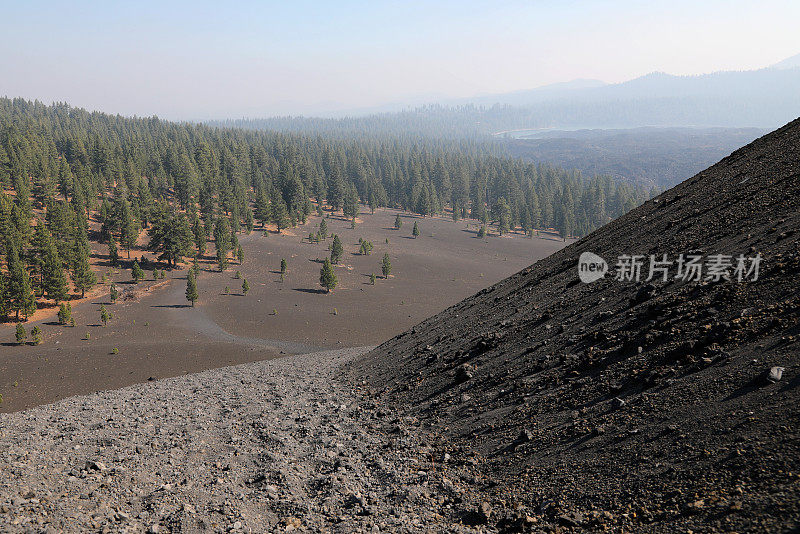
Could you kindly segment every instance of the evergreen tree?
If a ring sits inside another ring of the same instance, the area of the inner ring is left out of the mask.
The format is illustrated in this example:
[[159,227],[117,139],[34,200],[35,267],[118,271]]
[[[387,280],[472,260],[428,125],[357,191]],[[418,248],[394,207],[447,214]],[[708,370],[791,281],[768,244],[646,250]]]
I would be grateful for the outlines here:
[[342,243],[338,236],[339,235],[334,235],[333,240],[331,247],[330,259],[333,264],[338,264],[342,256],[344,251]]
[[55,243],[51,241],[48,245],[44,254],[43,275],[43,290],[46,296],[58,303],[68,298],[68,282],[64,270],[62,261],[59,255]]
[[279,233],[289,225],[289,217],[285,202],[281,196],[276,193],[272,198],[270,202],[270,218],[272,223],[275,224]]
[[326,289],[326,292],[329,292],[337,287],[338,281],[330,261],[326,258],[321,269],[320,274],[320,285]]
[[104,305],[101,305],[100,312],[100,317],[104,327],[107,326],[108,321],[113,318],[112,314],[108,312]]
[[42,340],[42,329],[37,325],[32,328],[31,333],[31,342],[33,345],[37,345],[41,344]]
[[7,260],[9,272],[9,282],[6,290],[7,292],[9,304],[9,310],[15,312],[17,321],[21,313],[26,318],[36,311],[36,301],[30,278],[23,261],[19,257],[16,248],[12,246],[8,250]]
[[27,338],[27,333],[25,329],[21,323],[17,323],[15,331],[15,338],[18,345],[23,344]]
[[134,260],[131,273],[132,279],[135,284],[139,284],[137,283],[145,278],[145,274],[143,270],[139,265],[138,261]]
[[381,268],[384,279],[388,278],[391,273],[391,268],[392,268],[390,259],[388,253],[385,253],[383,258],[381,262]]
[[187,285],[185,293],[186,299],[191,302],[193,308],[196,301],[199,297],[197,285],[196,276],[193,270],[189,270],[187,277]]
[[415,239],[420,235],[420,231],[419,230],[417,221],[415,221],[414,226],[412,230],[412,234]]
[[243,248],[240,243],[237,247],[237,251],[236,256],[237,254],[237,260],[240,265],[243,263],[244,257],[244,253]]
[[358,214],[358,195],[355,187],[351,186],[348,190],[347,194],[345,195],[342,208],[344,217],[348,219],[354,219]]
[[402,221],[399,214],[397,214],[394,223],[394,228],[399,230],[402,226]]
[[189,254],[193,240],[193,235],[184,214],[166,214],[155,219],[148,230],[149,238],[148,250],[160,253],[158,259],[167,262],[170,267],[176,267],[185,255]]
[[141,226],[134,218],[131,209],[130,203],[125,199],[121,204],[119,216],[119,222],[121,235],[120,242],[127,254],[127,258],[130,259],[130,255],[131,249],[135,247],[138,239]]
[[64,325],[69,324],[72,317],[72,311],[71,306],[69,302],[65,302],[60,304],[58,315],[59,324]]
[[116,241],[111,234],[108,239],[109,257],[110,264],[115,267],[117,267],[119,263],[119,255]]
[[248,282],[246,278],[244,278],[242,284],[242,288],[243,294],[246,296],[248,294],[250,287]]
[[320,223],[319,230],[319,235],[322,240],[326,240],[328,236],[328,227],[326,222],[324,218]]
[[115,303],[119,295],[119,292],[116,287],[114,283],[112,283],[109,290],[109,296],[112,303]]
[[217,261],[221,272],[224,271],[227,266],[228,258],[228,254],[231,249],[230,234],[227,219],[223,218],[219,218],[216,223],[214,232]]
[[280,272],[283,276],[286,273],[287,269],[287,262],[285,258],[282,258],[280,264]]

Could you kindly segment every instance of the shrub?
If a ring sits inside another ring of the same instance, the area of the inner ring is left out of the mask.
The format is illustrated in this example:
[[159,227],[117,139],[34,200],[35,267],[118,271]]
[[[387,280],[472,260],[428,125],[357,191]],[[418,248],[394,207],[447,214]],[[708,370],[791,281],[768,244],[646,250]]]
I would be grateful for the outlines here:
[[31,341],[33,345],[39,345],[42,341],[42,330],[38,325],[33,327],[31,331]]
[[115,348],[112,349],[111,353],[112,355],[116,355],[119,354],[119,349],[115,347]]
[[59,324],[63,325],[67,325],[72,319],[72,314],[71,305],[68,303],[61,303],[58,313],[57,317],[58,317]]
[[18,345],[24,343],[27,338],[27,333],[21,323],[17,323],[15,333],[15,338]]
[[104,305],[101,305],[100,313],[100,317],[102,322],[104,326],[106,326],[109,320],[113,318],[112,314],[108,312]]
[[135,284],[144,278],[144,272],[137,261],[134,261],[132,268],[132,278]]

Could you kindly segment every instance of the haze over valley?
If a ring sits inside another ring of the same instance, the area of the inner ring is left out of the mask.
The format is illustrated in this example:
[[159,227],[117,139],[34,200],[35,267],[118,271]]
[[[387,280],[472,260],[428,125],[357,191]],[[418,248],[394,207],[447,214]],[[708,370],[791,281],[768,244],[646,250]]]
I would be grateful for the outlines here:
[[0,25],[0,306],[0,532],[318,532],[361,533],[796,532],[800,527],[800,284],[800,44],[795,37],[800,6],[788,1],[556,2],[495,1],[155,3],[20,3],[6,6]]

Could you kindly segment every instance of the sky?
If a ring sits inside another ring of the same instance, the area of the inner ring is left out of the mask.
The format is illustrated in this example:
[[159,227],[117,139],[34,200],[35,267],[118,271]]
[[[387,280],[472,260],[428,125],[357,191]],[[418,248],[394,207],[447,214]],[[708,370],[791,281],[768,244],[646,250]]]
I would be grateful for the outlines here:
[[297,114],[318,115],[361,112],[392,104],[414,105],[524,89],[581,78],[619,82],[655,71],[683,74],[763,68],[800,52],[800,3],[796,0],[753,0],[588,1],[574,0],[346,1],[213,1],[60,2],[0,0],[0,96],[64,102],[91,110],[181,120],[196,120]]

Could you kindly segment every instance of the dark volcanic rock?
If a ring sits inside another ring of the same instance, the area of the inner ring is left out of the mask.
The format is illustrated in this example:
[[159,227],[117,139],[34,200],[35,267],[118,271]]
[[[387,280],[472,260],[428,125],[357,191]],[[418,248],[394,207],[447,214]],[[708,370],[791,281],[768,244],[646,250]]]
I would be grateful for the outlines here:
[[[413,333],[386,342],[350,367],[351,377],[381,391],[380,403],[419,418],[431,444],[457,448],[474,461],[476,480],[493,480],[482,489],[507,508],[494,511],[498,527],[523,524],[514,506],[532,510],[541,529],[574,528],[621,531],[782,531],[800,528],[800,345],[800,232],[800,123],[799,119],[737,151],[711,167],[570,246],[416,326]],[[663,256],[676,261],[680,254],[728,255],[735,266],[737,256],[762,256],[758,280],[675,280],[676,264],[665,282],[658,276],[649,282],[646,261],[640,284],[613,279],[619,255]],[[590,285],[578,282],[578,257],[585,251],[604,257],[613,271]],[[428,346],[455,358],[398,360],[388,354],[413,353]],[[452,401],[468,388],[472,400],[458,407]],[[531,443],[518,446],[527,430]]]

